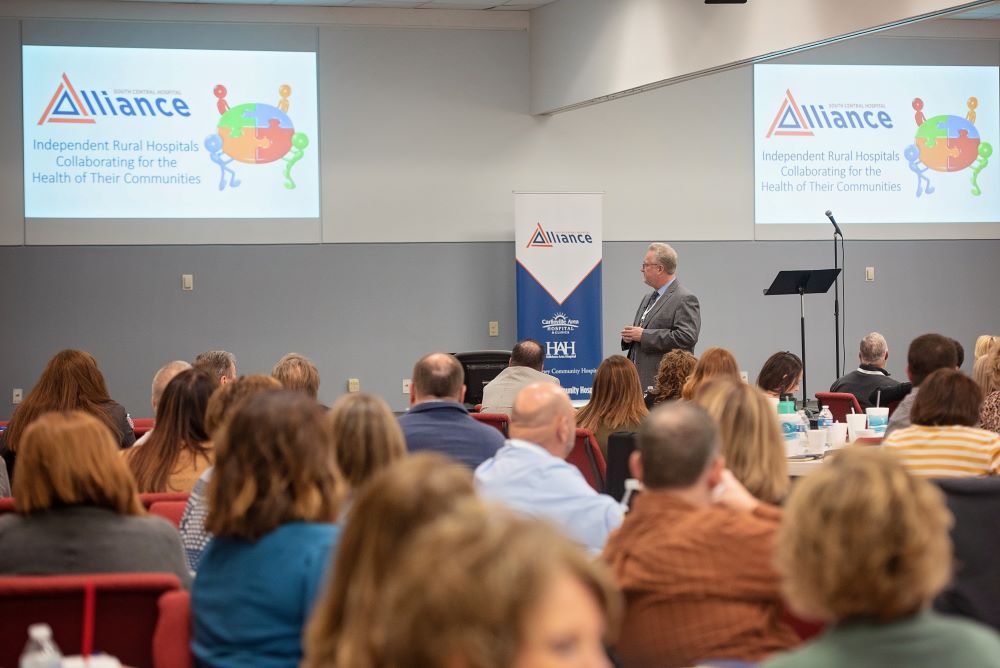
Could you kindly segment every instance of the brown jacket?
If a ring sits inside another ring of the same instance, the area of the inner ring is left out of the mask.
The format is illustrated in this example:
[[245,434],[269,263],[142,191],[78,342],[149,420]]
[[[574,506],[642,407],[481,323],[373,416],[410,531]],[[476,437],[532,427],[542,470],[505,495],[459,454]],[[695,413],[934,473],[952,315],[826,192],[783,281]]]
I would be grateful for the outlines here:
[[750,514],[721,507],[695,508],[666,491],[646,491],[637,497],[621,528],[611,536],[603,553],[626,597],[626,615],[617,648],[624,666],[640,668],[693,665],[705,659],[730,659],[756,661],[800,642],[791,628],[781,621],[782,605],[779,594],[779,578],[772,566],[773,541],[781,518],[781,510],[763,503]]

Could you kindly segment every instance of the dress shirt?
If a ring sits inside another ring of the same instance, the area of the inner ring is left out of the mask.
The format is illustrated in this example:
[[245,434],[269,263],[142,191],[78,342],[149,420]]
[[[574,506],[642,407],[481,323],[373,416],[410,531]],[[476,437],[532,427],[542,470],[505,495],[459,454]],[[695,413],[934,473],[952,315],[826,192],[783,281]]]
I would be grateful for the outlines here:
[[504,444],[503,434],[494,427],[478,422],[470,416],[462,404],[454,401],[433,400],[419,403],[411,407],[408,412],[398,419],[409,452],[430,451],[445,455],[473,469],[490,457]]
[[781,621],[782,607],[779,591],[779,577],[772,566],[773,544],[781,518],[780,509],[760,503],[751,514],[717,506],[698,509],[668,491],[653,491],[638,494],[620,530],[611,535],[603,554],[626,598],[626,614],[617,648],[623,666],[642,668],[692,665],[707,659],[756,661],[800,642],[793,630]]
[[526,366],[509,366],[504,369],[492,380],[484,386],[481,407],[481,413],[501,413],[510,416],[514,399],[520,390],[529,385],[537,383],[550,383],[559,385],[560,381],[553,376]]
[[511,439],[495,455],[476,468],[475,477],[478,488],[484,497],[498,501],[518,511],[550,520],[576,541],[596,554],[603,548],[610,532],[622,524],[623,508],[611,497],[597,492],[587,483],[579,469],[551,454],[540,446],[523,440]]

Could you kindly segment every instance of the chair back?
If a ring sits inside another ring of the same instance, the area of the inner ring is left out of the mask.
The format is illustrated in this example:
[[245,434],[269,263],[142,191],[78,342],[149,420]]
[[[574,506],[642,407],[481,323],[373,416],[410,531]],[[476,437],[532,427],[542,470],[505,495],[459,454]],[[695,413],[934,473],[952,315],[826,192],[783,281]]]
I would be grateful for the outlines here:
[[152,429],[154,425],[154,418],[132,418],[133,430],[137,438],[140,437]]
[[471,416],[478,421],[494,427],[500,431],[506,439],[509,435],[509,427],[510,419],[508,415],[501,413],[470,413]]
[[11,513],[15,512],[14,499],[13,497],[0,497],[0,515]]
[[938,479],[934,481],[945,493],[947,504],[955,519],[951,532],[956,568],[952,583],[935,599],[934,608],[941,612],[967,617],[1000,630],[1000,570],[996,566],[996,556],[1000,550],[1000,477],[965,477],[959,478]]
[[603,492],[605,487],[606,462],[593,433],[589,429],[577,428],[574,446],[566,460],[566,461],[579,469],[588,483],[598,492]]
[[625,481],[631,477],[629,469],[629,459],[632,453],[637,447],[637,433],[623,431],[611,433],[608,439],[605,493],[621,502],[625,493]]
[[179,528],[182,517],[187,504],[187,501],[156,501],[150,505],[149,510],[150,514],[161,517],[171,522],[174,526]]
[[159,615],[153,637],[153,668],[192,668],[194,661],[191,649],[191,625],[190,594],[184,590],[166,592],[160,596],[158,604]]
[[852,393],[829,392],[817,392],[815,395],[820,405],[829,407],[835,421],[840,422],[846,422],[846,415],[851,413],[852,407],[855,413],[861,414],[864,413],[856,397]]
[[139,494],[140,500],[144,507],[149,511],[153,503],[167,501],[182,501],[186,503],[190,495],[190,492],[148,492]]
[[158,616],[158,600],[163,592],[179,590],[180,584],[176,575],[164,573],[117,573],[107,574],[40,576],[5,576],[0,578],[0,666],[16,666],[27,639],[27,629],[31,624],[45,622],[53,629],[53,638],[65,655],[88,654],[102,651],[118,658],[126,666],[152,666],[152,639]]

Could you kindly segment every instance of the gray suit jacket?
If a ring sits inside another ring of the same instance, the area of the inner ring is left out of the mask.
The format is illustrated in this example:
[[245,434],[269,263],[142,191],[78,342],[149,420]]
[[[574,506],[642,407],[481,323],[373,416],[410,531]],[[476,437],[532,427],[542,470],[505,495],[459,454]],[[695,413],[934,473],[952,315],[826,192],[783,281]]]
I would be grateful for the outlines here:
[[523,366],[509,366],[484,387],[481,412],[486,413],[501,413],[510,415],[514,398],[522,388],[535,383],[546,382],[560,384],[557,378],[531,368]]
[[[622,342],[622,350],[627,351],[634,345],[634,358],[643,390],[654,385],[656,374],[662,355],[674,349],[681,349],[692,353],[698,340],[701,322],[699,300],[675,280],[655,304],[642,325],[644,329],[640,342],[634,343]],[[639,327],[646,300],[650,293],[646,293],[637,310],[632,324]]]

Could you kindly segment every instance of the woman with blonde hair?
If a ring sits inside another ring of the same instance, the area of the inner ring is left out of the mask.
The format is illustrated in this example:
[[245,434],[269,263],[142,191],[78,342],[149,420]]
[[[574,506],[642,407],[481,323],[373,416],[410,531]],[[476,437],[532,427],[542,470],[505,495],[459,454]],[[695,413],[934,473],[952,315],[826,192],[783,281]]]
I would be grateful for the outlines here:
[[909,475],[893,455],[876,448],[850,448],[797,484],[789,499],[778,536],[776,557],[786,598],[793,611],[803,617],[823,621],[831,626],[822,636],[790,654],[778,656],[764,664],[766,668],[808,668],[905,666],[915,668],[950,666],[1000,667],[1000,641],[994,632],[971,621],[939,615],[929,609],[931,601],[951,580],[952,549],[948,531],[952,521],[941,492],[928,482]]
[[299,665],[302,656],[301,631],[318,593],[340,533],[335,523],[343,485],[323,425],[323,413],[315,401],[298,391],[282,390],[257,393],[240,404],[218,434],[214,472],[208,488],[209,511],[204,527],[214,535],[201,559],[191,598],[193,628],[192,649],[199,666],[219,668],[273,668]]
[[683,387],[681,396],[685,400],[691,400],[695,395],[699,386],[711,378],[719,376],[726,377],[739,381],[740,377],[738,364],[734,356],[729,350],[719,347],[711,347],[704,351],[695,366],[693,371]]
[[111,399],[103,376],[94,357],[87,352],[71,349],[59,351],[49,360],[37,382],[22,403],[17,406],[5,431],[0,434],[2,456],[6,463],[11,480],[13,480],[16,457],[22,436],[27,427],[42,414],[52,411],[70,411],[81,410],[94,416],[112,432],[120,448],[129,448],[136,440],[125,409]]
[[215,386],[210,375],[193,367],[179,373],[168,383],[157,407],[155,428],[146,443],[123,453],[141,492],[190,492],[201,475],[211,465],[214,457],[211,442],[204,423],[207,404]]
[[980,428],[990,431],[1000,433],[1000,345],[992,349],[989,354],[976,361],[975,367],[979,377],[975,378],[981,389],[984,397],[980,410]]
[[577,411],[576,420],[577,427],[591,430],[606,457],[608,436],[615,431],[636,431],[640,423],[648,412],[644,402],[639,376],[635,365],[622,355],[612,355],[601,362],[594,376],[591,396],[587,405]]
[[[420,531],[406,549],[407,556],[388,577],[378,604],[381,610],[377,626],[382,631],[379,666],[422,668],[611,668],[604,646],[613,642],[622,612],[622,598],[603,562],[595,561],[549,524],[498,509],[463,509],[442,518]],[[433,582],[428,582],[428,574],[433,572]]]
[[988,335],[980,335],[976,341],[974,349],[974,359],[978,361],[981,358],[989,355],[991,351],[997,348],[1000,343],[1000,336]]
[[[478,504],[471,470],[437,453],[418,453],[399,461],[378,473],[359,491],[346,524],[328,586],[316,606],[305,635],[306,643],[302,668],[325,668],[329,666],[349,666],[353,668],[374,668],[381,665],[375,657],[379,645],[376,606],[385,578],[410,557],[405,544],[421,527],[467,503]],[[424,574],[430,577],[450,568],[438,564]]]
[[681,398],[683,387],[693,372],[698,359],[690,352],[675,348],[662,356],[655,380],[655,387],[644,397],[648,409],[666,401]]
[[718,423],[722,442],[722,451],[727,467],[753,496],[768,503],[777,504],[784,500],[790,485],[782,431],[773,407],[760,389],[742,382],[724,378],[716,378],[702,385],[694,398],[694,402],[704,408]]
[[139,498],[135,482],[119,455],[116,438],[100,419],[83,411],[47,413],[37,418],[24,430],[19,447],[19,474],[14,483],[16,513],[0,517],[0,574],[35,575],[106,572],[167,572],[176,574],[185,588],[190,584],[190,575],[184,563],[179,537],[174,527],[162,519],[147,516]]
[[384,400],[374,395],[363,393],[350,393],[342,396],[333,404],[325,420],[339,469],[348,485],[351,494],[377,473],[406,455],[406,443],[398,422]]

